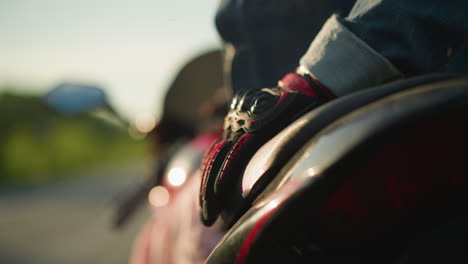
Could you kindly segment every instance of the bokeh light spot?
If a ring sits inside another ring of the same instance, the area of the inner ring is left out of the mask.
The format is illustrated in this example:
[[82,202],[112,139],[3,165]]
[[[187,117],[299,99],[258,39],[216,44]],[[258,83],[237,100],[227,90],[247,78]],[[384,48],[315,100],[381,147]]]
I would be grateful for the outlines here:
[[168,176],[169,185],[170,184],[173,186],[180,186],[186,181],[187,175],[184,169],[180,168],[173,168],[169,171]]
[[156,207],[162,207],[166,205],[169,201],[170,197],[169,193],[165,187],[161,186],[157,186],[153,188],[152,188],[150,192],[148,197],[150,204]]
[[145,134],[150,132],[155,126],[156,124],[156,120],[154,116],[150,114],[142,114],[138,115],[135,121],[135,128],[140,132]]

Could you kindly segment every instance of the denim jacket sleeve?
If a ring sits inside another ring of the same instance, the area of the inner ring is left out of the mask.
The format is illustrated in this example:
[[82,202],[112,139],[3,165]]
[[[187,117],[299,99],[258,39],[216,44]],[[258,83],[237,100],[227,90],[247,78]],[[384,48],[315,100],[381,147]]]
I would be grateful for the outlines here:
[[324,25],[314,40],[305,54],[300,60],[301,70],[309,72],[332,91],[335,95],[340,96],[365,88],[403,77],[403,74],[387,59],[378,53],[357,37],[339,22],[337,16],[333,15]]

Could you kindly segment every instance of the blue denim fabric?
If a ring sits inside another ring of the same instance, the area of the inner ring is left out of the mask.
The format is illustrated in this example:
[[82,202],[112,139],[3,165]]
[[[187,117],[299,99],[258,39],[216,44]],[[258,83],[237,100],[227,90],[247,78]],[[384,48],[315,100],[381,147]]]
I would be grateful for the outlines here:
[[390,61],[371,48],[364,42],[338,21],[339,17],[334,14],[323,26],[321,30],[312,42],[308,50],[300,60],[300,67],[299,71],[303,73],[310,73],[329,89],[333,93],[337,96],[342,96],[358,90],[374,86],[397,79],[405,77]]
[[278,81],[287,73],[293,71],[298,66],[300,58],[305,52],[325,21],[334,13],[346,15],[356,0],[222,0],[216,18],[216,25],[222,38],[234,47],[235,52],[231,65],[231,86],[234,91],[249,89],[257,89],[276,86]]
[[216,19],[216,24],[222,38],[227,42],[232,44],[236,51],[232,64],[231,75],[232,87],[234,91],[274,86],[285,73],[292,71],[327,18],[334,12],[346,15],[351,5],[356,3],[348,17],[341,18],[340,22],[354,34],[387,59],[407,76],[430,72],[444,72],[468,74],[468,17],[468,0],[460,0],[338,0],[222,0]]
[[468,1],[464,0],[358,0],[347,18],[341,19],[340,22],[352,32],[380,54],[388,59],[407,76],[430,72],[447,72],[468,74],[467,48],[468,44]]

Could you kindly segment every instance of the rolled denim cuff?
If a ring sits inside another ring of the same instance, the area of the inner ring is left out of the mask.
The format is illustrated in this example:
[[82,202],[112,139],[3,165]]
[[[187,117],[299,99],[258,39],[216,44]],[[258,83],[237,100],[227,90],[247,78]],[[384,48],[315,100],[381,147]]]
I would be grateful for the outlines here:
[[403,77],[403,74],[391,63],[386,58],[379,54],[357,37],[339,22],[337,16],[333,15],[324,25],[321,30],[312,43],[305,55],[301,58],[300,62],[301,68],[306,70],[328,88],[337,96],[341,96],[362,89],[380,84],[395,79]]

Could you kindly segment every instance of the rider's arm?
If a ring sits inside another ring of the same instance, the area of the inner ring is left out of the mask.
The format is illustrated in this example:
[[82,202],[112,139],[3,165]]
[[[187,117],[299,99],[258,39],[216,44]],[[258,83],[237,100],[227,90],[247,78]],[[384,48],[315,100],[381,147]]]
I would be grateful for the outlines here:
[[332,91],[337,96],[341,96],[362,88],[373,86],[402,76],[402,73],[385,58],[379,54],[357,37],[340,23],[334,14],[325,24],[312,43],[308,51],[302,58],[300,62],[301,66],[301,71],[307,71]]
[[432,72],[444,72],[468,74],[466,59],[468,52],[468,21],[466,17],[468,2],[463,0],[446,1],[434,0],[381,0],[377,1],[363,0],[358,0],[348,16],[343,18],[335,16],[329,19],[301,61],[302,65],[338,96],[403,76],[410,76]]

